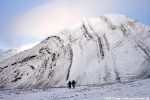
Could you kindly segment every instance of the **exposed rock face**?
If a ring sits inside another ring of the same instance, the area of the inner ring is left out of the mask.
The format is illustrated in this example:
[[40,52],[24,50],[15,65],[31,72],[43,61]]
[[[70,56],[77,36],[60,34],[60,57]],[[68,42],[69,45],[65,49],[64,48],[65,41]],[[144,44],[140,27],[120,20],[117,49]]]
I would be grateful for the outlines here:
[[132,81],[138,79],[146,78],[150,77],[150,27],[137,22],[125,16],[121,15],[107,15],[97,18],[84,20],[69,29],[67,29],[54,36],[49,37],[31,49],[20,53],[4,61],[0,62],[0,86],[7,88],[41,88],[57,86],[65,86],[68,80],[76,80],[79,85],[88,84],[103,84],[119,82],[128,81]]

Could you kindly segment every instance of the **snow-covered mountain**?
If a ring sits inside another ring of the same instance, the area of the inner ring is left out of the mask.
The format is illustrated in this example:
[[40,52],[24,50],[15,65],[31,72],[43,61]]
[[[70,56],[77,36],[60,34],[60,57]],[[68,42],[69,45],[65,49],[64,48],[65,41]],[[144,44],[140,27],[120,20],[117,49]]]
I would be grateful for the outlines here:
[[2,61],[7,59],[15,55],[20,52],[23,52],[21,51],[27,50],[31,48],[37,44],[39,42],[35,42],[35,43],[25,45],[12,49],[5,52],[0,52],[0,62],[2,62]]
[[120,82],[133,81],[138,79],[149,78],[150,76],[150,27],[138,22],[123,15],[113,15],[107,15],[101,16],[97,18],[91,19],[85,19],[73,26],[61,32],[54,36],[49,37],[37,45],[30,49],[19,53],[7,59],[0,62],[0,71],[1,87],[10,88],[41,88],[57,86],[66,86],[68,80],[75,80],[78,85],[95,84],[104,84]]

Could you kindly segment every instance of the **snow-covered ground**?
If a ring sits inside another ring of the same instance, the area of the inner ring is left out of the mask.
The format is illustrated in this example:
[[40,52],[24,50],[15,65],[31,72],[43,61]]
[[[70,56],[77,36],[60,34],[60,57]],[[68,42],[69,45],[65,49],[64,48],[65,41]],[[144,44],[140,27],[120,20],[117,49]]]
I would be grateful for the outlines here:
[[0,100],[149,100],[150,96],[150,79],[147,79],[143,80],[139,80],[134,82],[126,83],[119,83],[110,85],[96,86],[79,86],[74,89],[62,88],[53,88],[45,90],[40,89],[36,90],[1,90],[0,93]]

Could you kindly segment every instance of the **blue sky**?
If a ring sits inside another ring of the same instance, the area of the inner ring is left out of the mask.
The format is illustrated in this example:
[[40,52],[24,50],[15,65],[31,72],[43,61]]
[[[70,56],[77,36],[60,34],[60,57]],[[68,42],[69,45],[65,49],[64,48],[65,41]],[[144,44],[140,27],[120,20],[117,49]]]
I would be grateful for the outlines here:
[[22,45],[30,43],[37,41],[39,40],[32,38],[34,37],[29,38],[31,37],[17,36],[15,35],[14,37],[15,32],[14,34],[10,33],[9,29],[12,30],[12,24],[11,26],[13,19],[14,21],[15,17],[26,12],[35,7],[43,5],[51,1],[45,0],[1,0],[0,3],[0,48],[1,50],[5,50],[16,47]]
[[123,14],[127,15],[130,17],[148,25],[150,25],[150,19],[149,21],[150,15],[150,1],[148,0],[0,0],[0,48],[1,50],[5,50],[27,44],[32,43],[39,41],[43,39],[50,34],[56,33],[69,26],[84,18],[92,17],[96,17],[103,14],[108,14],[112,13]]

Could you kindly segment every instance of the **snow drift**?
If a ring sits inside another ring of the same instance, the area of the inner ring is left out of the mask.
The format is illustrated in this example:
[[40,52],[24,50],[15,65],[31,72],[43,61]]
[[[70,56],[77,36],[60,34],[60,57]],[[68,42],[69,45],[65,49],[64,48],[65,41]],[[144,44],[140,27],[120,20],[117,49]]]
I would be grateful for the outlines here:
[[150,27],[138,22],[123,15],[115,15],[106,15],[93,19],[85,19],[70,28],[63,31],[54,36],[49,37],[37,45],[30,49],[17,54],[7,59],[0,62],[0,84],[1,88],[44,88],[58,86],[66,86],[67,80],[77,80],[78,85],[95,84],[103,84],[119,82],[133,81],[137,79],[150,78]]

